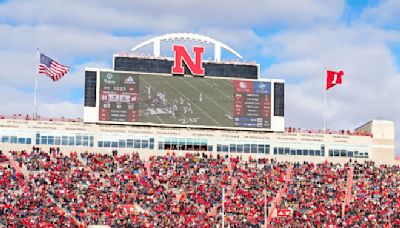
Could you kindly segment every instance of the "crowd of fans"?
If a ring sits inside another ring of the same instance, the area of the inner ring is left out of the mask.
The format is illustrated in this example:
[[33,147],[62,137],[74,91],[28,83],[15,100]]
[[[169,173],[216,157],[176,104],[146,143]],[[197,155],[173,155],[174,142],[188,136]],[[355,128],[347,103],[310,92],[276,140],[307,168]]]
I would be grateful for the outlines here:
[[11,166],[10,159],[0,151],[0,226],[15,227],[61,227],[63,226],[70,227],[75,224],[73,218],[67,218],[64,211],[60,208],[57,205],[49,196],[45,186],[41,187],[43,183],[42,184],[36,175],[32,174],[27,177],[14,167]]
[[[293,225],[291,226],[304,225],[307,227],[329,226],[336,227],[400,227],[400,167],[383,165],[377,166],[372,162],[359,163],[355,162],[346,164],[343,166],[326,162],[321,164],[304,163],[302,164],[295,164],[292,177],[287,192],[284,196],[278,207],[293,209],[293,215],[285,218],[277,218],[272,220],[272,224],[282,226]],[[347,180],[350,167],[354,170],[352,179],[351,198],[348,205],[342,203],[345,203],[346,186],[349,184]]]
[[[35,148],[31,151],[11,151],[9,157],[0,152],[0,225],[13,227],[30,226],[43,227],[54,226],[73,227],[102,224],[114,227],[180,227],[184,226],[215,227],[222,225],[222,210],[225,219],[224,225],[234,227],[260,227],[265,220],[264,206],[271,206],[279,192],[284,189],[281,200],[275,206],[279,209],[290,209],[291,215],[283,217],[270,217],[269,222],[274,227],[341,227],[400,226],[400,166],[377,166],[371,162],[365,163],[350,162],[343,165],[325,162],[320,164],[279,162],[272,159],[244,159],[240,157],[214,156],[207,154],[188,154],[179,157],[172,153],[152,157],[147,161],[141,160],[138,153],[124,154],[66,153],[54,148],[47,152]],[[353,173],[351,196],[347,205],[342,204],[346,201],[347,180],[350,167]],[[11,166],[11,161],[16,161],[17,167]]]
[[304,133],[313,134],[311,133],[319,134],[323,133],[324,134],[335,134],[359,136],[368,136],[372,137],[373,135],[369,132],[365,131],[361,131],[343,130],[332,130],[328,129],[324,130],[321,129],[317,130],[306,129],[291,127],[286,127],[285,130],[285,132],[290,133]]
[[339,164],[333,164],[325,162],[320,164],[306,163],[296,163],[293,168],[291,181],[289,183],[288,188],[277,208],[289,208],[293,209],[293,215],[283,218],[274,219],[271,224],[286,226],[290,224],[295,226],[300,225],[304,225],[307,227],[317,227],[322,225],[345,226],[341,219],[341,212],[342,204],[345,200],[347,183],[346,181],[348,165],[342,166]]

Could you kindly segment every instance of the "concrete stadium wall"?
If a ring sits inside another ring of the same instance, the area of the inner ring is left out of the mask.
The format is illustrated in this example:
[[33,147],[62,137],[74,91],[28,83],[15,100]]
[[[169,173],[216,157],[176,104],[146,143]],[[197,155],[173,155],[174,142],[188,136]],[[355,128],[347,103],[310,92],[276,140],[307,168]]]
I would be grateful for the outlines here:
[[[378,164],[399,164],[394,159],[395,150],[394,145],[394,125],[392,121],[378,120],[371,121],[361,127],[362,132],[369,130],[373,137],[369,136],[352,135],[344,134],[326,134],[310,132],[286,132],[282,133],[276,132],[234,131],[203,129],[175,128],[151,127],[147,126],[109,125],[88,124],[80,122],[54,121],[38,121],[15,119],[0,119],[0,135],[12,135],[20,137],[28,137],[32,139],[32,144],[36,143],[35,136],[37,132],[44,134],[65,135],[84,134],[94,136],[93,147],[85,146],[58,146],[67,153],[72,151],[85,152],[112,153],[112,148],[97,147],[98,140],[109,140],[118,141],[118,138],[146,137],[150,137],[154,138],[154,149],[143,149],[121,148],[116,149],[121,153],[130,153],[137,150],[142,158],[146,159],[153,155],[167,154],[166,150],[157,150],[159,142],[167,138],[177,138],[206,139],[208,144],[213,146],[213,152],[203,152],[215,156],[229,154],[230,156],[255,157],[263,157],[272,158],[282,161],[300,162],[304,161],[317,162],[324,162],[325,160],[342,163],[350,160],[349,157],[337,157],[327,156],[330,149],[351,149],[355,150],[361,148],[370,154],[368,159],[360,158],[350,158],[358,161],[370,160],[374,161]],[[223,144],[228,145],[233,143],[240,144],[248,143],[263,144],[270,144],[270,154],[216,152],[216,144]],[[325,156],[279,155],[273,155],[273,149],[279,147],[285,147],[314,150],[321,149],[321,145],[325,146]],[[4,143],[0,143],[0,150],[31,150],[33,145]],[[50,147],[58,147],[47,145],[39,145],[43,150],[48,151]],[[175,150],[176,154],[183,155],[188,152],[199,152],[197,151],[180,151]]]
[[[343,164],[350,161],[350,158],[334,157],[330,157],[326,156],[324,157],[302,156],[268,155],[263,154],[241,153],[212,152],[202,151],[188,151],[168,150],[170,151],[163,150],[159,150],[141,149],[137,150],[127,149],[117,149],[118,154],[129,154],[134,152],[138,152],[140,157],[144,160],[148,160],[152,156],[165,155],[175,153],[176,156],[183,156],[187,153],[203,153],[209,156],[217,157],[218,155],[223,156],[236,157],[240,157],[246,160],[250,158],[250,157],[254,159],[263,158],[273,159],[278,161],[299,162],[305,162],[322,163],[327,161],[330,162]],[[113,149],[107,148],[76,147],[65,146],[60,147],[60,149],[63,154],[69,154],[72,152],[82,153],[87,152],[95,153],[112,154]],[[31,151],[32,146],[21,145],[15,144],[0,144],[0,150],[5,151],[23,151],[21,150]],[[37,146],[43,151],[48,152],[52,146]],[[363,162],[370,159],[356,158],[351,158],[351,161]],[[392,163],[385,163],[388,164],[398,164],[394,162]],[[378,165],[383,163],[377,162],[377,166]]]

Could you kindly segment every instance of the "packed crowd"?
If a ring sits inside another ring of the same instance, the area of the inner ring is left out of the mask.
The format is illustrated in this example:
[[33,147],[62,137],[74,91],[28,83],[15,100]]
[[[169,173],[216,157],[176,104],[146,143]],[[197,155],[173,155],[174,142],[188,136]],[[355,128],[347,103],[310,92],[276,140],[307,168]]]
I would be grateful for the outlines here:
[[48,195],[45,187],[41,188],[41,184],[35,175],[30,175],[28,180],[16,167],[12,167],[9,158],[0,151],[0,226],[15,227],[52,227],[71,226],[74,224],[72,219],[68,219],[65,214]]
[[[323,227],[327,226],[340,227],[400,226],[400,166],[376,166],[372,163],[359,163],[353,162],[342,165],[325,162],[320,164],[278,162],[272,159],[244,159],[237,157],[214,156],[205,154],[187,154],[183,156],[167,153],[163,155],[152,157],[147,161],[141,160],[138,153],[122,154],[65,153],[53,148],[48,153],[35,148],[31,151],[10,151],[10,158],[0,152],[0,224],[12,227],[30,226],[45,227],[51,226],[75,227],[88,225],[102,224],[114,227],[176,227],[188,226],[211,227],[221,226],[222,220],[222,210],[225,219],[224,225],[234,227],[260,227],[264,222],[265,217],[264,209],[265,205],[271,206],[278,193],[284,189],[281,200],[275,206],[279,209],[290,209],[292,215],[285,217],[269,217],[270,224],[276,227]],[[348,172],[350,167],[354,174],[349,204],[343,207],[346,196]],[[10,160],[17,162],[17,167],[13,167]]]
[[388,165],[375,166],[371,163],[366,163],[364,164],[359,164],[354,167],[355,179],[354,177],[353,193],[354,199],[346,209],[345,222],[350,225],[356,225],[365,224],[369,226],[377,226],[394,224],[398,227],[400,227],[400,166],[386,166]]
[[347,182],[345,180],[347,176],[348,164],[342,166],[339,164],[333,164],[325,162],[320,164],[306,163],[296,163],[293,168],[291,181],[290,181],[286,192],[283,196],[281,201],[277,208],[290,208],[294,210],[292,216],[274,219],[271,224],[282,226],[286,226],[290,224],[294,226],[303,225],[307,227],[315,227],[327,225],[331,225],[334,227],[346,225],[341,220],[341,212],[342,204],[345,199]]
[[[278,207],[283,208],[289,208],[293,209],[293,215],[286,218],[277,218],[272,220],[272,224],[282,226],[291,226],[303,225],[310,227],[328,226],[337,227],[400,227],[400,167],[383,165],[377,166],[372,162],[358,163],[348,163],[343,166],[326,162],[321,164],[303,163],[305,164],[295,164],[291,181],[287,191]],[[351,166],[353,170],[352,185],[349,204],[344,204],[345,198],[348,174],[347,174]]]

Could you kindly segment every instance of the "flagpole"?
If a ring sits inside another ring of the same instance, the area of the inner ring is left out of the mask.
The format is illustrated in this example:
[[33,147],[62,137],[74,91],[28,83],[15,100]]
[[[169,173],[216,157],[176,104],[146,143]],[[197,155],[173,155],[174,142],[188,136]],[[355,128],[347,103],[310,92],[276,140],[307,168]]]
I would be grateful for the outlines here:
[[37,57],[36,61],[36,65],[35,69],[36,73],[35,83],[34,96],[34,107],[33,118],[36,119],[37,119],[37,97],[38,81],[38,77],[39,73],[38,66],[39,68],[40,55],[39,48],[37,48],[37,53],[36,57]]
[[324,118],[323,122],[324,120],[323,127],[323,131],[325,135],[326,133],[326,90],[324,87]]
[[[326,89],[327,85],[326,74],[325,76],[325,80],[324,95],[324,99],[323,116],[324,114],[323,119],[323,133],[326,134],[326,103],[327,91]],[[326,68],[325,71],[326,73]]]
[[224,191],[224,187],[222,187],[222,228],[224,228],[224,208],[225,210],[224,205],[224,199],[225,195]]

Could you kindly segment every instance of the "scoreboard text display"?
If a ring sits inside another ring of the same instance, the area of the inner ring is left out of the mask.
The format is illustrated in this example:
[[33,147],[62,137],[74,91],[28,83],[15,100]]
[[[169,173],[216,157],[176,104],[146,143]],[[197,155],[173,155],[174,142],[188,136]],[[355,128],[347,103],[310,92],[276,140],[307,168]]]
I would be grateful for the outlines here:
[[268,82],[263,82],[243,81],[235,80],[234,83],[234,126],[242,127],[261,128],[270,128],[271,112],[271,97],[270,93],[271,89],[271,84]]
[[194,77],[148,75],[143,74],[110,72],[101,71],[98,94],[99,104],[99,122],[119,122],[158,125],[179,125],[188,126],[195,125],[205,127],[255,128],[267,130],[271,128],[271,82],[261,81],[218,79]]
[[110,72],[106,73],[102,72],[100,78],[100,84],[101,86],[99,98],[100,99],[99,116],[99,121],[133,122],[138,121],[139,103],[139,82],[137,76],[129,75],[122,75]]

